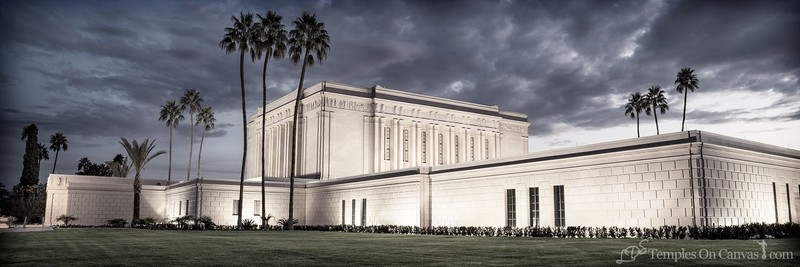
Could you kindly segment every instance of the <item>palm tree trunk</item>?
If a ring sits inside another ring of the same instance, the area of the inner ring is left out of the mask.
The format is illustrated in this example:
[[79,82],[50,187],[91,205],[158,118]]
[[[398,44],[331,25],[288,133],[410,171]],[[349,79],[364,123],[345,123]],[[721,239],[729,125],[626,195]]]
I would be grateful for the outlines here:
[[140,215],[140,202],[141,186],[142,188],[140,173],[137,169],[137,171],[134,182],[134,199],[133,216],[133,220],[131,221],[132,225],[134,223],[139,219]]
[[171,180],[171,168],[172,158],[173,146],[172,142],[173,138],[173,128],[171,124],[170,127],[170,133],[169,152],[169,157],[168,176],[168,182],[172,181]]
[[187,171],[187,182],[190,178],[192,157],[193,151],[193,142],[194,132],[195,126],[193,116],[193,114],[190,110],[191,135],[190,140],[189,165]]
[[308,54],[308,50],[304,51],[303,63],[301,73],[300,82],[297,91],[293,119],[293,123],[291,139],[290,171],[289,169],[290,177],[290,189],[289,207],[288,226],[288,230],[293,230],[293,224],[294,220],[293,213],[293,205],[294,181],[296,174],[295,166],[296,164],[296,149],[297,135],[298,117],[301,105],[302,89],[307,64]]
[[243,196],[243,186],[245,174],[245,165],[247,149],[247,122],[246,115],[245,96],[244,77],[243,70],[244,52],[243,49],[240,53],[240,79],[242,99],[242,106],[243,128],[243,141],[242,160],[240,176],[240,183],[239,196],[237,218],[237,228],[241,229],[242,214]]
[[200,177],[200,173],[201,159],[202,149],[204,141],[204,137],[206,132],[205,128],[204,128],[201,135],[201,141],[198,154],[197,174],[197,176],[198,180]]
[[639,121],[639,117],[638,112],[636,116],[637,124],[637,138],[640,137],[640,131],[639,127],[640,129],[639,125],[640,125]]
[[262,97],[262,101],[261,140],[261,181],[261,219],[262,230],[266,229],[265,212],[265,166],[266,162],[265,155],[265,130],[266,126],[265,121],[266,109],[266,92],[267,88],[266,83],[266,79],[267,67],[271,50],[269,48],[265,55],[265,58],[262,75],[262,84],[263,88]]
[[684,131],[685,120],[686,114],[686,109],[688,93],[688,89],[685,89],[684,92],[684,108],[683,113],[682,126],[681,131]]
[[60,151],[60,149],[58,149],[57,148],[56,153],[54,161],[53,172],[52,170],[51,174],[55,173],[55,171],[57,164],[58,155]]
[[653,112],[655,120],[656,127],[657,131],[657,135],[661,134],[659,133],[659,129],[657,117],[657,114],[655,106],[654,107],[654,112]]

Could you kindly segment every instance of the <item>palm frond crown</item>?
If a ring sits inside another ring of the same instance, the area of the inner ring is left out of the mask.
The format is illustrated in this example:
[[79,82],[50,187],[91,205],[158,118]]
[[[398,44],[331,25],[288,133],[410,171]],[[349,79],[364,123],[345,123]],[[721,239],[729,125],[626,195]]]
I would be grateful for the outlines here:
[[308,53],[307,64],[310,66],[316,62],[325,60],[330,47],[329,45],[330,39],[324,23],[317,21],[316,16],[303,11],[303,14],[294,21],[295,28],[289,32],[289,55],[292,62],[295,63],[301,62],[304,53]]

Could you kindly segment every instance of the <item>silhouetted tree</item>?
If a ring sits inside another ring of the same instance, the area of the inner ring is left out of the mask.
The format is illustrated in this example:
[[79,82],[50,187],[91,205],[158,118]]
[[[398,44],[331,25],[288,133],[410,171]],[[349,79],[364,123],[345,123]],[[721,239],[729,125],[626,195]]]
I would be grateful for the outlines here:
[[49,160],[49,151],[46,145],[41,143],[38,144],[39,156],[39,164],[41,167],[41,161],[44,160]]
[[177,127],[180,121],[184,119],[180,106],[174,101],[167,101],[161,108],[159,120],[164,121],[167,127],[169,127],[170,140],[169,141],[169,154],[168,177],[168,181],[171,181],[172,154],[173,152],[173,129]]
[[203,100],[200,96],[198,91],[194,89],[187,89],[183,95],[180,100],[180,106],[181,110],[188,110],[190,117],[191,132],[190,143],[189,163],[186,180],[190,180],[190,176],[193,150],[194,131],[195,125],[194,114],[198,112],[201,107],[201,103]]
[[40,149],[38,139],[38,127],[34,124],[32,124],[23,128],[21,138],[22,140],[26,141],[25,153],[23,157],[23,171],[21,176],[19,186],[26,186],[37,185],[39,181],[38,175],[39,177],[40,164],[39,166],[40,158]]
[[680,93],[684,93],[684,106],[682,124],[681,131],[684,131],[688,93],[690,91],[694,92],[694,90],[699,88],[699,81],[696,75],[692,73],[695,71],[688,67],[685,67],[680,70],[674,83],[677,84],[676,90]]
[[200,177],[201,163],[201,157],[204,139],[206,132],[214,128],[215,128],[215,124],[216,120],[214,116],[214,113],[211,107],[206,106],[201,108],[199,112],[198,117],[197,124],[202,124],[203,126],[202,130],[201,141],[198,155],[197,174],[198,179]]
[[635,118],[637,122],[637,137],[640,137],[639,126],[639,113],[645,110],[647,106],[644,102],[642,97],[640,93],[636,92],[631,95],[625,107],[625,112],[626,116],[630,116],[633,120]]
[[55,155],[53,169],[51,173],[55,173],[58,157],[60,151],[62,150],[67,151],[68,149],[68,142],[65,136],[60,132],[58,132],[51,136],[50,143],[50,150],[54,151],[57,153]]
[[243,143],[241,171],[240,174],[240,186],[237,222],[237,227],[241,227],[242,216],[243,188],[247,146],[247,120],[245,100],[245,92],[243,62],[245,53],[250,53],[251,59],[255,60],[255,44],[258,32],[255,28],[252,13],[245,13],[241,12],[238,18],[235,16],[230,16],[233,23],[232,27],[226,27],[224,36],[218,45],[228,54],[238,51],[240,54],[240,80],[242,100]]
[[649,115],[651,109],[652,109],[655,121],[657,131],[657,135],[660,134],[657,117],[657,113],[665,114],[666,111],[669,110],[669,106],[663,91],[660,86],[654,85],[649,88],[647,93],[644,97],[643,101],[647,104],[646,113]]
[[[266,95],[267,89],[266,80],[268,63],[270,58],[282,59],[286,52],[286,44],[288,41],[287,33],[282,22],[282,16],[272,11],[268,11],[265,18],[258,14],[259,22],[257,26],[258,37],[256,43],[256,57],[259,58],[264,54],[264,62],[262,74],[262,93],[261,136],[261,147],[260,151],[261,171],[261,215],[265,214],[265,169],[266,165],[265,150],[266,136],[265,138],[266,120]],[[267,223],[262,215],[262,230]]]
[[[294,181],[296,174],[296,155],[298,118],[301,106],[304,79],[307,66],[311,66],[317,62],[321,63],[326,59],[329,48],[330,40],[324,23],[318,22],[316,16],[305,12],[293,22],[295,28],[289,32],[289,55],[293,63],[296,64],[302,60],[301,74],[297,91],[294,110],[292,132],[291,136],[290,175],[289,221],[293,221],[293,205]],[[293,225],[289,224],[289,230],[293,230]]]

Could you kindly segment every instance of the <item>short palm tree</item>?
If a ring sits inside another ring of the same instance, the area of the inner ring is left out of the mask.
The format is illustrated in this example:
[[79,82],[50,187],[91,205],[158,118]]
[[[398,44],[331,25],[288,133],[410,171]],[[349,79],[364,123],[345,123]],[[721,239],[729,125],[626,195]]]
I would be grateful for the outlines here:
[[121,177],[123,178],[128,176],[131,170],[130,167],[132,166],[128,163],[128,159],[120,154],[118,154],[113,161],[106,161],[106,165],[111,173],[111,177]]
[[[261,126],[261,139],[262,139],[260,152],[261,166],[261,214],[265,214],[265,169],[266,165],[265,150],[266,136],[265,138],[266,119],[266,92],[267,88],[266,81],[267,67],[270,58],[282,59],[286,52],[286,44],[288,41],[287,33],[282,22],[282,16],[272,11],[268,11],[265,18],[258,14],[259,21],[257,29],[258,33],[258,38],[256,43],[256,55],[258,59],[264,53],[264,62],[262,76],[262,103]],[[262,226],[267,224],[262,215]]]
[[180,109],[183,111],[188,110],[190,117],[191,132],[190,141],[189,166],[188,165],[187,175],[186,179],[189,180],[190,178],[193,148],[194,134],[195,121],[194,120],[194,114],[198,112],[201,107],[201,103],[203,100],[200,96],[198,91],[194,89],[187,89],[184,94],[180,99]]
[[237,17],[232,15],[231,19],[234,26],[224,28],[225,33],[219,45],[228,54],[238,51],[240,54],[240,80],[242,100],[243,144],[240,178],[240,186],[237,222],[237,227],[241,227],[242,211],[243,188],[247,146],[247,120],[245,100],[244,72],[243,67],[244,55],[249,52],[252,59],[255,59],[255,42],[258,36],[255,27],[252,13],[242,13]]
[[657,135],[660,134],[659,129],[657,117],[658,113],[664,114],[669,108],[666,98],[663,91],[660,86],[654,85],[649,88],[647,93],[644,97],[644,101],[647,106],[646,111],[648,114],[651,108],[654,116],[657,131]]
[[41,167],[41,161],[44,160],[49,160],[49,151],[46,145],[41,143],[38,143],[39,158],[38,160]]
[[171,181],[171,170],[172,156],[173,148],[172,150],[173,133],[173,129],[177,127],[180,121],[184,119],[180,106],[174,101],[167,101],[161,108],[159,120],[165,122],[167,127],[169,127],[169,133],[170,137],[169,144],[169,154],[168,177],[168,181]]
[[135,171],[135,177],[133,189],[134,189],[133,218],[132,222],[138,221],[140,213],[140,199],[142,183],[141,182],[141,173],[144,169],[145,165],[157,156],[167,153],[164,150],[153,152],[155,145],[155,139],[151,142],[146,138],[141,144],[134,140],[130,142],[123,137],[119,143],[121,144],[128,154],[128,158],[132,161],[133,170]]
[[56,152],[55,156],[54,161],[53,169],[51,173],[55,173],[59,152],[62,150],[67,151],[68,149],[68,145],[66,137],[60,132],[58,132],[51,136],[49,149]]
[[200,109],[197,120],[196,124],[202,124],[203,128],[201,136],[201,141],[198,154],[197,175],[198,179],[200,177],[201,157],[204,139],[206,132],[214,128],[215,128],[215,124],[216,120],[214,116],[214,113],[211,107],[205,106]]
[[[293,21],[295,28],[289,32],[290,38],[288,42],[290,47],[288,52],[292,62],[296,64],[302,60],[301,74],[297,91],[295,102],[291,140],[290,169],[289,221],[293,221],[293,205],[294,179],[296,175],[296,156],[298,117],[301,105],[304,78],[307,66],[311,66],[316,62],[320,63],[326,59],[329,48],[330,39],[325,28],[325,24],[317,21],[316,16],[303,11],[302,15]],[[293,226],[289,224],[289,230],[293,230]]]
[[626,116],[630,116],[633,119],[637,119],[637,137],[640,137],[639,124],[639,113],[646,111],[646,107],[648,106],[644,103],[642,95],[638,92],[631,94],[631,95],[625,107],[625,112]]
[[684,93],[684,108],[683,113],[682,126],[681,131],[684,131],[688,93],[690,91],[694,92],[694,90],[699,88],[699,81],[696,75],[692,73],[695,71],[688,67],[684,67],[686,68],[682,68],[678,74],[674,83],[677,84],[676,90],[680,93]]

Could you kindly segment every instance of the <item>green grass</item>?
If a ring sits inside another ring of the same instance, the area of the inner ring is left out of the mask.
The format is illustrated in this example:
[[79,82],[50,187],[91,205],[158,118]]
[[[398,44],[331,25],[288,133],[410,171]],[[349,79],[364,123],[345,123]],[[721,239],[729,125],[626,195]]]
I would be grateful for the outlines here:
[[[295,265],[353,266],[374,265],[453,265],[617,265],[621,250],[639,243],[639,239],[571,239],[427,236],[318,232],[252,231],[245,232],[229,231],[160,231],[133,229],[58,229],[46,232],[0,233],[0,266],[23,265],[48,266],[81,265]],[[791,252],[794,260],[727,260],[718,258],[713,260],[665,260],[651,259],[651,254],[641,255],[633,262],[620,265],[719,265],[742,266],[746,265],[795,266],[800,262],[800,240],[796,239],[767,240],[767,252]],[[752,240],[650,240],[644,247],[661,251],[699,251],[703,249],[718,253],[722,248],[730,251],[761,252],[761,247]]]

